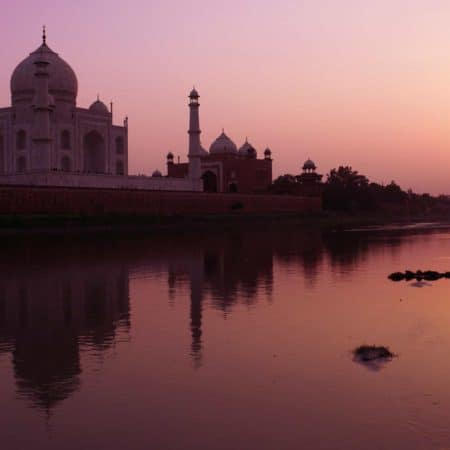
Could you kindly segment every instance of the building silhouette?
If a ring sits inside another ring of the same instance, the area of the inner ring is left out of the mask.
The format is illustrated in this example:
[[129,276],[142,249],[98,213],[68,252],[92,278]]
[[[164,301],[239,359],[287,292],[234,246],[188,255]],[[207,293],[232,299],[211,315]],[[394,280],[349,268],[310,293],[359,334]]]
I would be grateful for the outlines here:
[[247,193],[266,192],[272,181],[272,151],[267,148],[264,152],[263,158],[258,159],[257,150],[247,141],[238,149],[233,141],[223,131],[211,145],[208,151],[204,149],[200,141],[199,96],[197,90],[193,89],[189,96],[190,119],[189,124],[189,163],[175,162],[173,153],[169,152],[167,156],[167,173],[169,177],[182,178],[189,176],[202,179],[204,192],[236,192]]
[[78,83],[76,75],[71,66],[48,46],[44,29],[41,45],[21,62],[17,66],[11,76],[11,106],[0,110],[0,173],[10,174],[34,172],[50,172],[112,174],[123,176],[128,174],[128,139],[127,120],[120,126],[113,124],[112,105],[109,109],[98,97],[87,109],[77,105]]

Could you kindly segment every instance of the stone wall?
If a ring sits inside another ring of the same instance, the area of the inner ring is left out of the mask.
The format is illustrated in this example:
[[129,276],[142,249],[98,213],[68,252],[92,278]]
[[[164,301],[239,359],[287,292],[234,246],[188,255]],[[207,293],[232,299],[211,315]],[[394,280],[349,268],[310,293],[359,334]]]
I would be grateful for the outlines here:
[[0,176],[0,185],[44,186],[59,187],[95,188],[110,189],[132,189],[155,190],[180,191],[202,191],[202,184],[201,180],[195,181],[185,178],[153,177],[143,176],[126,176],[99,174],[88,174],[55,172],[30,173]]
[[134,190],[50,187],[0,186],[0,214],[64,214],[101,215],[106,214],[172,216],[177,215],[208,215],[232,213],[251,214],[315,213],[321,211],[321,197],[315,197],[236,194],[213,194],[193,192],[177,192]]

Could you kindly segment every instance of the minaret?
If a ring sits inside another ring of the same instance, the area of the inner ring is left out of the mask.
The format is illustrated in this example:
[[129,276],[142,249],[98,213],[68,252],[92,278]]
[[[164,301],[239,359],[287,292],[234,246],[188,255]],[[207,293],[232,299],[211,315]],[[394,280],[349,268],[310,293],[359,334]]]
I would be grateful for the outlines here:
[[188,135],[189,133],[189,150],[188,154],[189,162],[189,178],[193,180],[200,180],[201,176],[201,161],[200,159],[202,154],[200,140],[200,134],[201,132],[199,124],[199,95],[195,88],[190,92],[189,99],[190,117]]
[[[35,75],[35,85],[34,114],[33,135],[32,133],[33,147],[31,161],[31,168],[39,170],[50,170],[51,141],[52,142],[50,130],[50,114],[52,109],[48,86],[49,74],[47,69],[49,64],[43,52],[39,52],[34,63],[36,68]],[[45,26],[43,32],[43,45],[46,44]]]

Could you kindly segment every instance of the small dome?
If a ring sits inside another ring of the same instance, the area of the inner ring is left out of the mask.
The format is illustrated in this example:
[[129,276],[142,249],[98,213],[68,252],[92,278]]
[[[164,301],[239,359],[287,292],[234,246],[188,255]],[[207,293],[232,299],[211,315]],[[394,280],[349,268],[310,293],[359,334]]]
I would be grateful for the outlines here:
[[308,158],[305,162],[303,166],[303,170],[316,170],[316,166],[314,162],[310,159]]
[[35,75],[36,69],[35,63],[38,58],[42,58],[48,62],[47,71],[49,75],[48,83],[49,91],[57,100],[61,99],[75,103],[77,94],[78,84],[75,73],[68,63],[66,62],[48,47],[45,42],[21,62],[18,65],[13,72],[10,81],[11,94],[13,102],[24,97],[33,97],[35,92],[35,87],[36,79]]
[[174,159],[174,156],[172,152],[169,152],[167,155],[167,159],[172,160]]
[[244,144],[240,147],[238,151],[239,155],[252,158],[256,158],[257,157],[257,153],[255,148],[246,140]]
[[96,113],[103,113],[101,114],[109,113],[107,106],[101,101],[98,98],[94,103],[93,102],[89,108],[90,111]]
[[211,144],[210,149],[210,154],[237,154],[237,148],[233,141],[223,132],[222,132],[220,136]]
[[199,95],[197,91],[194,87],[190,93],[189,96],[189,98],[199,98]]
[[272,152],[271,151],[269,148],[266,148],[264,152],[264,155],[268,156],[271,155]]
[[152,177],[162,177],[162,173],[158,170],[156,170],[152,173]]

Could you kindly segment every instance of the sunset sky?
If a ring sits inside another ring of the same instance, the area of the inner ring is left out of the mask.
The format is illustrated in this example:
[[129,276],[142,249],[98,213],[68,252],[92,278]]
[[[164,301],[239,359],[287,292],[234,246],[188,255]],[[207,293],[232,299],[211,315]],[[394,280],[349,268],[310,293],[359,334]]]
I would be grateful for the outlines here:
[[79,84],[78,105],[87,107],[99,95],[106,104],[113,99],[115,123],[121,123],[125,115],[129,115],[129,172],[150,174],[155,168],[165,172],[165,155],[170,150],[186,160],[188,117],[187,96],[194,83],[200,94],[202,142],[206,149],[223,129],[240,146],[247,137],[261,155],[267,145],[273,150],[274,177],[284,173],[299,173],[304,160],[310,156],[324,174],[337,165],[350,165],[374,181],[387,183],[394,179],[405,189],[437,194],[450,192],[450,0],[379,0],[375,2],[356,0],[238,0],[151,1],[147,0],[109,1],[92,0],[64,1],[17,1],[2,2],[0,21],[2,41],[2,63],[0,67],[0,106],[10,105],[9,80],[14,67],[41,43],[41,25],[47,25],[47,44],[70,64],[76,72]]

